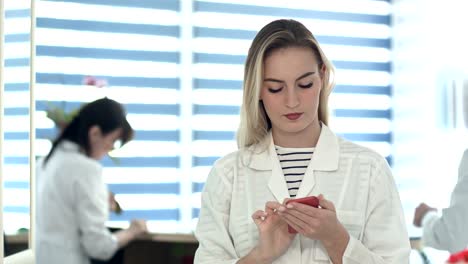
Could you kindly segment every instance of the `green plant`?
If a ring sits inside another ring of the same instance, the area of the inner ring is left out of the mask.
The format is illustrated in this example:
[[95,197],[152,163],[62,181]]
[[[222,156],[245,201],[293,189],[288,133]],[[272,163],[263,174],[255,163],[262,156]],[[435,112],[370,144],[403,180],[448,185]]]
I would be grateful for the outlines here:
[[[78,113],[81,106],[71,111],[67,112],[65,111],[67,102],[63,100],[59,105],[49,102],[48,103],[46,111],[46,116],[54,122],[55,126],[61,130],[63,130],[76,115]],[[99,88],[102,88],[108,85],[107,81],[105,79],[101,79],[94,76],[85,76],[82,81],[83,85],[92,86]]]
[[48,106],[46,112],[46,116],[54,122],[55,126],[61,130],[63,130],[76,115],[79,111],[79,108],[73,110],[69,112],[65,111],[66,102],[62,102],[60,106],[56,106],[55,104],[48,102]]

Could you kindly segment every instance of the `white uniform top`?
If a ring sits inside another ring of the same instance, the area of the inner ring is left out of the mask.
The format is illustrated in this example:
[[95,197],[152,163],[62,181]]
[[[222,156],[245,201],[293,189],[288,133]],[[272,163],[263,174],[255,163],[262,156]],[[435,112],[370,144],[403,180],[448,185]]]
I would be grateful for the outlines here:
[[118,248],[117,240],[108,230],[105,225],[108,218],[109,207],[108,202],[108,192],[102,177],[102,166],[96,161],[79,152],[78,145],[69,141],[64,141],[58,146],[44,168],[40,161],[37,166],[36,229],[36,264],[90,264],[89,258],[106,259],[111,258]]
[[452,194],[449,208],[443,209],[440,218],[436,212],[430,212],[424,216],[422,223],[423,227],[423,242],[425,246],[432,247],[443,250],[447,250],[453,253],[460,251],[468,246],[468,150],[465,150],[464,154],[460,163],[458,173],[458,180]]
[[[389,263],[400,264],[409,263],[410,246],[402,208],[398,192],[386,160],[375,152],[342,139],[333,134],[327,126],[323,125],[316,148],[297,194],[297,198],[313,195],[324,194],[325,198],[333,202],[337,210],[337,217],[347,230],[351,237],[343,257],[343,264],[356,264]],[[222,263],[235,263],[242,257],[246,255],[258,244],[258,230],[250,216],[257,210],[264,210],[265,202],[275,200],[281,202],[290,196],[274,146],[271,132],[262,150],[260,144],[229,154],[216,162],[209,175],[204,188],[199,219],[195,234],[200,244],[195,256],[195,264]],[[273,263],[278,264],[294,263],[299,264],[330,263],[329,257],[321,242],[297,235],[286,253]]]

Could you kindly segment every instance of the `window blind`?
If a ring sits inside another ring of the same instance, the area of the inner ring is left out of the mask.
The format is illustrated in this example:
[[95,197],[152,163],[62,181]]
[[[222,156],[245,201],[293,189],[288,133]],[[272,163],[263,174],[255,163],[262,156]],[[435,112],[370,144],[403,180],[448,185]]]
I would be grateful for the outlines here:
[[[130,123],[136,131],[135,139],[113,154],[117,161],[107,158],[103,160],[105,180],[124,211],[122,215],[111,214],[110,225],[124,226],[133,218],[147,219],[150,229],[176,231],[179,225],[181,199],[179,190],[182,177],[178,169],[182,150],[179,143],[180,125],[180,69],[180,9],[178,1],[96,1],[40,1],[37,8],[37,99],[38,125],[37,129],[38,145],[44,146],[40,155],[45,155],[50,147],[50,141],[57,133],[52,122],[45,117],[45,111],[50,104],[61,105],[68,111],[75,109],[83,103],[105,96],[116,100],[125,105]],[[108,87],[99,88],[82,85],[83,77],[89,75],[108,80]]]
[[4,192],[3,219],[5,233],[15,233],[21,228],[29,228],[29,165],[29,92],[29,67],[30,47],[29,38],[30,20],[29,1],[4,1],[5,15],[5,23],[4,27],[5,37],[4,56],[5,62],[4,77],[4,117],[2,121],[4,128],[3,160],[4,164],[3,171],[4,179],[3,188]]
[[[105,180],[123,208],[123,215],[111,215],[110,225],[125,226],[131,218],[147,218],[151,232],[190,232],[196,224],[200,205],[200,193],[211,166],[216,159],[236,149],[235,133],[239,123],[239,111],[242,93],[243,64],[250,44],[258,30],[274,19],[293,18],[303,22],[317,37],[327,55],[337,67],[337,85],[331,98],[332,113],[331,126],[333,130],[347,138],[375,149],[391,161],[391,133],[390,5],[389,1],[292,1],[284,8],[284,1],[172,1],[74,0],[58,1],[42,0],[37,3],[36,60],[36,118],[37,156],[46,155],[57,132],[52,121],[47,118],[45,111],[49,105],[61,105],[67,110],[74,110],[83,103],[106,95],[124,104],[128,112],[128,119],[136,131],[136,138],[120,150],[111,153],[117,160],[103,159]],[[109,85],[100,89],[84,85],[81,80],[88,75],[106,79]],[[17,164],[27,175],[27,152],[14,158],[5,157],[7,164]],[[7,110],[7,116],[19,121],[26,118],[27,108],[16,106]],[[25,31],[20,34],[7,34],[7,42],[27,46],[28,35]],[[27,92],[28,83],[9,81],[7,92]],[[27,181],[16,180],[6,184],[8,190],[23,190],[28,187]],[[27,129],[8,134],[7,140],[27,141]],[[28,60],[25,56],[18,56],[8,64],[22,64],[26,69]],[[10,20],[14,14],[27,20],[27,10],[21,8],[8,15]],[[26,213],[29,205],[25,202],[13,208]]]

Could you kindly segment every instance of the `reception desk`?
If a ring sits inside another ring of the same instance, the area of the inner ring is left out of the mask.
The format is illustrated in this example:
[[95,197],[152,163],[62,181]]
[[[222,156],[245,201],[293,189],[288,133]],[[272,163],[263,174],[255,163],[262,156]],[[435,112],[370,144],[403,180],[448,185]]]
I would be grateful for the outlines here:
[[[158,264],[156,263],[184,264],[193,263],[193,256],[198,246],[198,242],[192,234],[179,234],[151,233],[143,236],[130,244],[118,253],[118,259],[112,263],[127,264]],[[425,264],[428,259],[433,263],[444,263],[449,253],[428,248],[424,248],[419,237],[410,239],[412,250],[410,263],[419,264]],[[9,248],[17,252],[27,249],[28,239],[28,233],[18,235],[8,236],[6,238]],[[428,255],[423,254],[423,248]]]
[[[177,234],[155,233],[151,233],[143,236],[126,246],[121,252],[124,264],[139,264],[170,263],[179,264],[193,263],[193,256],[198,246],[198,242],[192,234]],[[28,241],[28,236],[27,232],[22,234],[14,235],[6,235],[6,241],[10,250],[9,254],[14,253],[27,249]]]
[[189,234],[149,234],[133,242],[125,248],[124,257],[124,263],[146,264],[159,263],[171,263],[192,264],[193,262],[194,254],[198,246],[198,242],[193,235]]

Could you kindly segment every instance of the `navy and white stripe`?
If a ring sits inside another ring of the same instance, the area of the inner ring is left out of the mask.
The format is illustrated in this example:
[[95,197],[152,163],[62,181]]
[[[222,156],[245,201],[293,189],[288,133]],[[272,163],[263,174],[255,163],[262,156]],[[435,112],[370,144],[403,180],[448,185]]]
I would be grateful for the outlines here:
[[288,189],[290,197],[296,197],[298,191],[307,168],[309,164],[313,154],[315,148],[286,148],[278,146],[275,146],[276,150],[285,179]]

